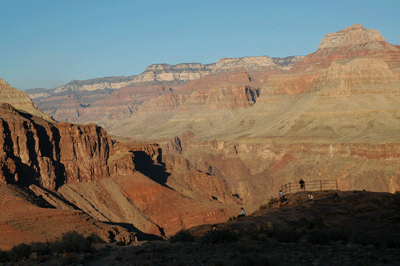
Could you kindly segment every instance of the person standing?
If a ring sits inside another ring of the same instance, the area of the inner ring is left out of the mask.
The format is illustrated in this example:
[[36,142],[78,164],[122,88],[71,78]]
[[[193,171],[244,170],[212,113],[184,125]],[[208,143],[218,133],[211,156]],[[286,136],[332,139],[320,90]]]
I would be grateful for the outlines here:
[[304,183],[303,179],[300,179],[299,183],[300,185],[300,190],[305,191],[305,181]]

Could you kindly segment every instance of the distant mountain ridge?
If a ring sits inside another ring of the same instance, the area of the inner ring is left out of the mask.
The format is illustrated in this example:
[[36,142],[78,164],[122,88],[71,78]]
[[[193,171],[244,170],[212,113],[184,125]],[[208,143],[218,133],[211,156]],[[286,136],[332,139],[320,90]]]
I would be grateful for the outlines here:
[[[56,93],[60,93],[68,91],[75,91],[86,90],[90,91],[99,90],[110,89],[114,90],[137,83],[144,82],[167,82],[176,81],[181,83],[197,79],[214,70],[220,68],[221,62],[225,62],[229,60],[229,64],[224,64],[226,69],[228,67],[240,66],[249,67],[264,66],[259,63],[242,63],[247,59],[254,61],[255,58],[268,60],[279,68],[288,69],[301,59],[304,56],[291,56],[283,58],[263,56],[258,57],[224,58],[215,63],[208,64],[194,63],[183,63],[172,65],[164,63],[162,64],[153,64],[147,67],[146,70],[139,75],[114,77],[107,77],[84,80],[73,80],[62,86],[52,89],[29,89],[24,91],[33,99],[39,98],[37,94],[41,94],[46,92],[50,94]],[[175,74],[174,79],[171,79],[171,75],[163,75],[168,73]]]
[[[198,80],[211,73],[215,74],[219,74],[223,71],[228,71],[239,68],[243,68],[252,71],[258,70],[261,71],[266,69],[283,70],[290,69],[295,63],[301,60],[302,56],[292,56],[284,58],[271,58],[267,56],[261,56],[257,57],[224,58],[215,63],[210,64],[192,63],[183,63],[175,65],[163,64],[155,64],[148,66],[144,72],[139,75],[115,77],[108,77],[85,80],[74,80],[58,88],[46,90],[27,90],[25,91],[35,102],[39,109],[49,114],[59,121],[78,122],[79,117],[86,112],[84,108],[109,97],[114,92],[125,87],[136,87],[157,86],[161,88],[154,91],[152,97],[167,91],[161,91],[165,86],[172,89],[177,86],[180,86],[192,81]],[[144,88],[142,92],[147,91]]]
[[[396,150],[398,144],[400,128],[399,118],[400,46],[387,43],[378,31],[356,24],[337,32],[326,34],[322,39],[318,50],[303,57],[273,58],[262,56],[235,58],[223,58],[213,65],[190,65],[192,81],[181,69],[189,69],[189,65],[170,66],[157,64],[150,66],[142,75],[142,81],[117,90],[105,92],[100,99],[94,92],[82,91],[60,97],[59,93],[34,102],[53,113],[56,119],[85,123],[92,122],[101,125],[111,134],[160,143],[166,153],[179,153],[204,172],[215,175],[227,182],[232,193],[238,195],[246,203],[254,203],[272,196],[281,182],[295,182],[297,178],[316,180],[323,176],[337,180],[340,185],[347,189],[362,188],[393,192],[400,189],[400,176],[394,168],[400,157]],[[382,167],[382,159],[390,159],[393,165]],[[210,72],[200,78],[201,71]],[[313,164],[319,160],[318,166]]]
[[[15,103],[1,105],[3,139],[0,178],[7,189],[15,185],[34,185],[56,190],[66,199],[85,212],[102,221],[132,225],[145,233],[158,236],[168,235],[199,224],[224,222],[239,209],[236,204],[246,204],[246,211],[267,203],[286,184],[296,186],[301,178],[308,184],[319,183],[319,190],[327,189],[321,181],[330,180],[342,191],[366,190],[396,193],[400,188],[400,46],[387,43],[378,32],[356,24],[343,30],[325,35],[318,50],[304,57],[272,58],[264,56],[220,59],[216,64],[180,64],[173,66],[165,64],[150,65],[140,76],[123,77],[119,84],[118,77],[72,82],[34,100],[37,105],[60,121],[76,121],[84,126],[65,123],[47,122],[18,108],[34,106],[27,96],[12,90],[7,83],[1,83],[4,101]],[[0,233],[9,234],[9,220],[0,221]],[[116,136],[125,142],[115,142],[109,134]],[[8,206],[2,208],[10,212],[9,218],[14,210]],[[32,221],[40,221],[35,210]],[[25,217],[26,211],[21,209],[19,217]]]

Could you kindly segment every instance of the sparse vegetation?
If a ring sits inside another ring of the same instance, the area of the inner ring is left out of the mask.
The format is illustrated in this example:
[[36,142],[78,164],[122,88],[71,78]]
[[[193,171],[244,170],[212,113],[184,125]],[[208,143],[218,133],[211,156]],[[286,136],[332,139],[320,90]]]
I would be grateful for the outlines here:
[[278,261],[277,260],[266,255],[256,253],[253,253],[249,254],[245,254],[240,256],[237,262],[232,265],[249,266],[256,266],[260,265],[267,266],[272,266],[272,265],[276,266],[280,265]]
[[328,238],[331,239],[329,240],[334,242],[341,241],[345,243],[347,243],[349,240],[350,233],[347,231],[341,228],[332,228],[328,230]]
[[371,203],[375,203],[374,204],[380,205],[384,202],[383,201],[381,197],[371,197],[367,200]]
[[91,243],[82,235],[75,231],[69,231],[71,232],[64,233],[61,238],[56,241],[53,245],[53,250],[58,253],[67,252],[83,253],[92,251]]
[[309,232],[307,236],[307,242],[313,244],[315,244],[324,245],[329,243],[329,238],[327,230],[321,230],[317,229]]
[[355,244],[358,244],[366,246],[367,245],[372,245],[376,247],[380,247],[383,242],[383,238],[376,232],[373,232],[369,231],[361,234],[353,234],[351,238],[351,242]]
[[193,242],[195,241],[195,237],[187,231],[183,230],[180,230],[179,232],[174,235],[170,237],[169,241],[172,243],[181,242]]
[[5,262],[9,260],[9,253],[8,251],[0,250],[0,263]]
[[209,243],[214,244],[218,243],[235,242],[238,240],[238,236],[230,230],[225,229],[223,230],[215,230],[209,231],[201,238],[201,242],[204,243]]
[[276,198],[271,197],[271,198],[268,203],[267,205],[269,209],[270,207],[271,209],[271,207],[279,202],[279,200],[280,199]]
[[[15,246],[9,251],[4,251],[0,250],[0,263],[11,261],[17,261],[29,258],[32,253],[36,253],[37,256],[41,256],[53,254],[67,253],[71,253],[76,254],[88,252],[93,252],[94,250],[91,245],[93,243],[100,243],[101,238],[93,234],[86,238],[82,235],[74,231],[69,231],[71,232],[63,233],[62,237],[52,242],[33,242],[29,244],[23,243]],[[70,256],[71,258],[74,256]]]
[[29,258],[29,257],[31,253],[31,246],[27,244],[23,243],[16,246],[15,246],[11,249],[12,255],[15,260],[19,260],[23,258]]
[[257,239],[261,241],[265,241],[268,240],[268,235],[266,234],[259,234],[258,236],[257,234]]
[[275,237],[277,241],[282,242],[288,243],[292,243],[297,242],[300,238],[301,237],[301,233],[296,230],[288,229],[283,229],[279,231],[278,231]]
[[[340,258],[353,258],[354,254],[363,254],[359,258],[348,260],[351,265],[372,265],[369,261],[393,265],[397,265],[397,251],[400,246],[400,233],[396,233],[397,229],[398,215],[392,210],[399,210],[394,194],[392,200],[382,194],[356,196],[357,202],[353,197],[348,205],[344,196],[338,205],[334,205],[337,201],[328,201],[329,205],[318,204],[314,206],[285,206],[270,212],[264,216],[251,215],[242,219],[236,219],[232,216],[229,223],[212,226],[221,230],[212,230],[200,237],[195,237],[188,231],[183,230],[178,232],[167,241],[155,241],[129,247],[121,247],[117,244],[126,245],[123,241],[104,247],[108,249],[113,249],[112,254],[117,254],[113,259],[118,262],[130,259],[135,254],[131,265],[175,265],[175,261],[184,260],[206,265],[276,265],[275,256],[280,258],[286,254],[296,254],[279,262],[286,265],[319,263],[325,259],[317,252],[331,253],[335,264],[340,262]],[[74,252],[70,246],[76,246],[76,241],[91,244],[103,241],[97,235],[91,235],[85,238],[75,232],[68,232],[54,242],[23,244],[19,245],[8,251],[0,251],[0,264],[13,265],[29,265],[45,263],[52,263],[62,265],[72,265],[85,264],[88,259],[95,263],[102,257],[81,251],[86,249],[78,244]],[[391,212],[369,212],[375,206],[381,211],[389,210]],[[349,220],[357,214],[356,224],[352,224]],[[194,230],[196,235],[203,232]],[[105,250],[100,245],[97,250]],[[317,260],[310,259],[313,255]],[[360,213],[355,211],[360,207]],[[64,248],[59,248],[63,242]]]
[[99,236],[93,233],[86,238],[89,243],[94,244],[104,243],[104,240]]
[[231,223],[237,220],[237,217],[235,216],[230,216],[227,221],[229,223]]

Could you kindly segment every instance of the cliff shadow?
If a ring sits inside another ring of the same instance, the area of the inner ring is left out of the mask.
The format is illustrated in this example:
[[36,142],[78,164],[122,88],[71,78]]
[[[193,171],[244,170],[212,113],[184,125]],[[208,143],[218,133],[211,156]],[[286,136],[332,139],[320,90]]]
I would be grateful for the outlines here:
[[[30,165],[22,163],[21,158],[15,156],[13,158],[18,166],[17,173],[25,178],[19,182],[19,185],[26,186],[33,184],[41,186],[42,178],[40,175],[40,166],[38,158],[40,157],[49,159],[49,163],[54,167],[54,176],[51,172],[47,178],[54,178],[55,189],[56,189],[65,183],[65,166],[60,161],[60,141],[61,137],[57,128],[53,124],[48,122],[44,123],[40,123],[34,119],[34,116],[28,113],[21,111],[17,112],[30,122],[24,121],[22,124],[26,132],[26,146],[30,161]],[[11,134],[9,127],[7,125],[7,131]],[[31,127],[35,128],[33,131]],[[13,155],[15,153],[11,150]],[[12,144],[12,139],[10,139],[10,140]]]
[[[165,239],[159,236],[152,234],[148,234],[143,232],[137,228],[132,224],[128,223],[124,223],[108,222],[103,222],[110,225],[115,225],[120,226],[126,229],[130,232],[132,232],[136,233],[139,241],[146,241],[161,240],[165,240]],[[162,235],[164,235],[163,232],[162,228],[159,228]]]
[[165,164],[161,162],[157,158],[157,162],[154,162],[150,155],[143,151],[135,151],[133,152],[134,156],[134,162],[136,170],[147,176],[154,181],[160,184],[169,188],[171,188],[166,185],[167,180],[170,175],[166,170]]

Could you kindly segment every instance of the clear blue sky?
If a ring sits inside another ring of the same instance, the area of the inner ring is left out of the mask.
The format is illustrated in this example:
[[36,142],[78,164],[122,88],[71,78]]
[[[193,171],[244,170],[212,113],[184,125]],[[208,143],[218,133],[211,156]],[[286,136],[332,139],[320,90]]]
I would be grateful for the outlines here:
[[15,0],[2,2],[2,13],[0,17],[0,77],[17,89],[40,88],[52,88],[63,85],[72,80],[82,80],[101,77],[139,75],[149,64],[160,63],[176,64],[193,62],[204,63],[213,63],[224,57],[262,56],[283,57],[294,55],[305,55],[316,51],[321,39],[328,33],[335,32],[357,23],[380,31],[389,43],[400,45],[400,1],[396,0],[323,1],[319,0],[236,1],[203,0],[167,1],[137,0],[133,1],[71,0],[46,0],[24,1]]

